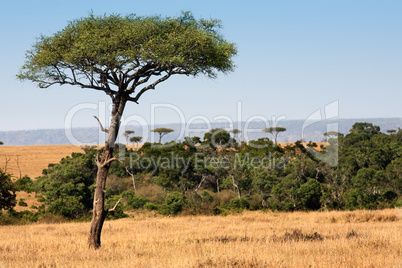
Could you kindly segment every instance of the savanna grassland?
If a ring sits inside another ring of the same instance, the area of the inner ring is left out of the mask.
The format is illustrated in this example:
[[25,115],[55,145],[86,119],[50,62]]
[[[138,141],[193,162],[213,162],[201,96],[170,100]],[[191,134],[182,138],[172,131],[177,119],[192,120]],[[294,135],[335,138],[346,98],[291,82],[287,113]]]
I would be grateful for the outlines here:
[[105,222],[102,240],[102,249],[95,251],[87,248],[87,235],[89,223],[42,223],[20,226],[0,226],[0,267],[402,267],[402,209],[387,209],[379,211],[371,211],[361,210],[350,212],[244,212],[240,214],[224,216],[195,216],[163,217],[137,212],[130,218]]
[[70,155],[74,152],[81,153],[85,151],[82,148],[74,145],[38,145],[36,146],[2,146],[0,149],[0,168],[4,171],[9,173],[14,177],[18,177],[27,175],[32,178],[34,178],[42,175],[43,169],[47,168],[49,163],[57,163],[63,158]]

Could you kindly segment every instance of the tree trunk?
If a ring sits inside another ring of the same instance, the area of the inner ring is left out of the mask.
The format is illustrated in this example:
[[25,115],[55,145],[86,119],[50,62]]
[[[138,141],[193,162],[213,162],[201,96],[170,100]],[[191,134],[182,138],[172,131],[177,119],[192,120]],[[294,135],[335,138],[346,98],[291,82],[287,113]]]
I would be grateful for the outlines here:
[[97,155],[95,160],[98,167],[95,190],[93,208],[93,214],[90,226],[90,230],[88,240],[88,244],[90,248],[97,249],[101,247],[101,233],[104,221],[108,213],[105,209],[105,189],[108,172],[111,162],[118,159],[113,157],[113,152],[120,125],[120,120],[125,106],[126,100],[116,99],[114,101],[110,128],[107,130],[101,126],[102,129],[109,134],[108,140],[105,142],[105,146],[103,150],[101,160],[99,160],[99,156]]
[[[105,167],[99,167],[97,173],[97,177],[95,189],[93,208],[93,213],[88,241],[89,247],[96,249],[100,248],[101,244],[101,233],[104,221],[107,215],[107,211],[105,211],[104,207],[105,195],[104,197],[105,192],[105,188],[108,171],[110,167],[103,166]],[[107,150],[105,146],[104,154],[105,156],[105,151],[111,151],[112,147]]]

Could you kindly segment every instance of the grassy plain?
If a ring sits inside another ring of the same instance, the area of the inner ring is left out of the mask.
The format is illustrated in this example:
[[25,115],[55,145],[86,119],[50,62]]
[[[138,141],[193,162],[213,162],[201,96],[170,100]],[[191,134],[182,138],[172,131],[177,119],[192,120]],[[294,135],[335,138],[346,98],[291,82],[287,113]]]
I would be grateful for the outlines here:
[[133,218],[105,222],[102,239],[102,249],[95,251],[88,249],[86,241],[89,223],[34,224],[23,226],[0,226],[0,267],[225,267],[402,267],[402,209],[389,209],[379,211],[327,212],[297,212],[293,213],[261,212],[246,212],[237,215],[221,216],[204,216],[160,217],[150,214],[136,212]]
[[10,174],[15,178],[19,178],[21,172],[21,176],[27,175],[32,178],[35,178],[42,175],[42,170],[47,168],[49,163],[58,163],[63,158],[70,155],[74,152],[84,152],[82,148],[74,145],[40,145],[36,146],[0,146],[0,168]]

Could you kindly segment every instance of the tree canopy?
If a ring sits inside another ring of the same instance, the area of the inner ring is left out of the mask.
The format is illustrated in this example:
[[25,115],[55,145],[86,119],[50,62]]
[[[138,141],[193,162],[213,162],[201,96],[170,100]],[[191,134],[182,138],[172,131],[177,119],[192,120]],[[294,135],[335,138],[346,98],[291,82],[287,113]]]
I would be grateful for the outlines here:
[[[30,80],[45,88],[55,84],[67,84],[104,91],[113,98],[123,93],[127,99],[136,102],[144,92],[155,87],[159,83],[164,81],[174,74],[196,75],[203,74],[215,78],[218,72],[227,72],[232,70],[234,66],[232,58],[237,52],[234,44],[225,41],[218,31],[221,26],[219,20],[205,19],[196,20],[191,13],[185,12],[178,18],[156,16],[144,17],[134,15],[124,16],[118,15],[102,16],[98,17],[93,15],[70,22],[67,27],[51,36],[41,36],[26,55],[27,59],[18,76],[22,80]],[[158,79],[149,81],[151,76],[162,76]]]
[[129,139],[131,135],[132,135],[136,132],[132,130],[127,130],[122,134],[125,136],[126,140],[126,144],[128,144],[128,141],[131,139]]
[[282,127],[268,127],[270,128],[266,128],[261,131],[269,133],[274,136],[273,137],[275,142],[276,145],[277,143],[277,137],[280,132],[282,132],[286,131],[286,128]]
[[161,127],[163,128],[157,128],[153,130],[151,130],[151,132],[155,132],[159,134],[159,143],[161,143],[161,141],[162,137],[172,132],[174,132],[174,130],[169,128],[165,128]]
[[228,146],[230,141],[231,141],[230,137],[230,133],[224,129],[218,128],[214,129],[212,129],[204,134],[204,141],[209,144],[210,144],[211,147],[216,148],[222,146],[226,147],[227,146]]

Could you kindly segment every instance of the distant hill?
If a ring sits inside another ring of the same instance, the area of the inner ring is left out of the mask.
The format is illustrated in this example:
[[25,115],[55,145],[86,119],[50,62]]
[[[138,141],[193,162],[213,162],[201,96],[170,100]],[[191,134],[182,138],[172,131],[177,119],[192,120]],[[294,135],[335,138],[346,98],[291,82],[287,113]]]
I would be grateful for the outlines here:
[[[303,139],[309,141],[319,142],[323,140],[323,133],[334,130],[346,134],[355,122],[367,122],[379,126],[383,132],[390,129],[395,129],[402,128],[402,118],[371,118],[369,119],[348,119],[328,120],[316,122],[299,120],[281,120],[276,126],[286,127],[287,131],[278,135],[278,142],[292,142]],[[57,129],[27,130],[15,131],[0,131],[0,141],[4,141],[4,145],[49,145],[92,144],[100,144],[104,143],[106,135],[97,128],[76,128],[71,130]],[[195,123],[190,126],[184,127],[180,124],[172,124],[156,125],[155,127],[168,127],[174,129],[174,132],[165,136],[162,141],[181,140],[183,136],[198,136],[202,138],[205,132],[209,130],[207,124]],[[211,123],[212,128],[223,128],[227,129],[240,128],[244,130],[246,126],[249,131],[242,134],[242,140],[251,140],[266,137],[271,138],[269,134],[260,131],[267,126],[262,121],[255,121],[250,123],[242,122],[240,124],[235,122],[233,126],[227,123]],[[144,141],[152,141],[152,136],[148,127],[141,128],[140,126],[130,126],[125,129],[135,130],[135,136],[144,136]],[[126,142],[124,137],[120,135],[118,140],[121,144]],[[184,132],[184,135],[179,135]],[[124,129],[120,131],[123,133]]]

